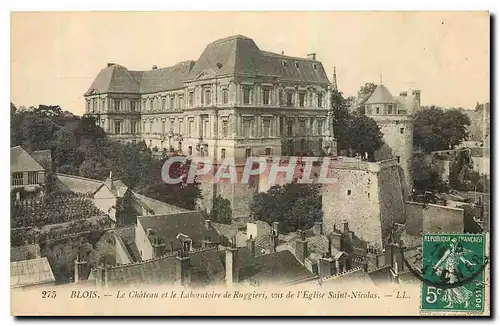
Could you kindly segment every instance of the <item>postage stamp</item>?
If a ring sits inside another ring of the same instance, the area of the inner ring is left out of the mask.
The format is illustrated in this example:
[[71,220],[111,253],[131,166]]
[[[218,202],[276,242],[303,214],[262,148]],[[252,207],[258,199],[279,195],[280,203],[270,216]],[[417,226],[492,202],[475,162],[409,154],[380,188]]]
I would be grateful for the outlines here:
[[484,312],[485,288],[485,279],[484,270],[489,260],[485,255],[485,236],[481,234],[424,234],[422,244],[422,275],[423,279],[422,286],[421,307],[422,311],[437,311],[444,312],[449,311]]

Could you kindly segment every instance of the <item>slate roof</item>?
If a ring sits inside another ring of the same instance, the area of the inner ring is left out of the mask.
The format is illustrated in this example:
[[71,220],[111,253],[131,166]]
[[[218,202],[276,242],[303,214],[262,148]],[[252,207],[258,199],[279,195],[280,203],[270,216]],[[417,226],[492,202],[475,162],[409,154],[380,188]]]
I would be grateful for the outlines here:
[[56,187],[62,190],[70,191],[76,193],[80,193],[84,194],[89,193],[94,193],[102,186],[104,182],[99,180],[91,179],[78,176],[62,174],[60,173],[56,173]]
[[11,247],[10,254],[10,260],[11,262],[18,261],[27,260],[36,258],[40,256],[40,248],[38,244],[28,244],[30,245],[26,245],[18,247]]
[[329,285],[334,284],[344,284],[350,282],[365,282],[370,284],[374,284],[368,273],[363,270],[364,269],[359,267],[349,270],[349,271],[320,279],[320,283]]
[[215,229],[218,234],[224,237],[229,240],[236,236],[237,233],[239,228],[237,225],[231,224],[225,224],[221,223],[211,222],[212,227]]
[[393,104],[397,103],[397,102],[392,95],[388,89],[383,85],[378,85],[365,103],[366,104]]
[[167,243],[171,242],[173,246],[173,250],[181,249],[181,243],[175,240],[178,234],[182,233],[190,237],[194,245],[200,246],[201,242],[207,238],[214,242],[219,242],[219,236],[214,228],[207,229],[202,215],[196,211],[189,211],[180,213],[156,215],[139,216],[138,219],[146,234],[148,229],[152,229],[155,235],[156,236],[162,238]]
[[12,173],[16,172],[35,171],[43,171],[44,169],[29,153],[20,146],[15,146],[10,149],[10,172]]
[[[173,284],[177,281],[177,259],[175,254],[165,256],[141,262],[107,267],[106,269],[108,286],[118,285]],[[218,256],[216,248],[207,249],[194,251],[190,253],[191,269],[191,285],[192,287],[220,284],[224,282],[225,271],[221,262]],[[91,273],[90,279],[96,280],[97,269],[93,269]]]
[[37,258],[26,260],[11,262],[10,266],[11,276],[11,288],[27,286],[55,282],[55,278],[48,261],[47,257],[43,257],[41,258]]
[[115,236],[119,238],[122,242],[130,257],[134,261],[140,261],[141,259],[140,253],[135,242],[135,224],[130,226],[120,227],[114,229]]
[[382,286],[390,282],[392,274],[392,270],[390,266],[388,265],[387,265],[372,271],[368,272],[368,275],[375,285],[379,285]]
[[[260,285],[272,283],[285,284],[299,281],[314,277],[295,257],[290,251],[286,250],[259,256],[254,256],[249,248],[243,247],[238,249],[239,281],[251,283],[256,282]],[[220,250],[219,255],[223,264],[225,265],[225,252]]]
[[169,214],[174,213],[189,212],[186,209],[172,205],[168,204],[162,202],[140,194],[132,191],[133,196],[139,201],[142,206],[151,211],[155,214]]
[[241,35],[236,35],[214,41],[207,45],[197,61],[184,61],[170,67],[141,71],[132,71],[118,64],[110,64],[105,68],[101,70],[85,94],[89,96],[93,92],[100,94],[105,93],[125,93],[144,94],[183,88],[184,82],[202,77],[205,73],[207,77],[230,75],[243,75],[252,77],[275,77],[287,81],[308,83],[313,82],[330,84],[321,62],[305,58],[297,58],[260,50],[253,40]]

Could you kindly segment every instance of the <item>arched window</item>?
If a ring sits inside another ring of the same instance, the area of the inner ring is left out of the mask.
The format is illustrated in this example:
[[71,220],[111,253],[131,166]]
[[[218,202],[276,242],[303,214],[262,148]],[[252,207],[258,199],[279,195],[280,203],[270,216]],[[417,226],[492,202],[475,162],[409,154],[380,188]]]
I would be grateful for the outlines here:
[[249,148],[248,147],[245,151],[245,158],[247,158],[252,156],[251,149]]
[[265,150],[265,155],[267,156],[271,156],[271,148],[267,147]]

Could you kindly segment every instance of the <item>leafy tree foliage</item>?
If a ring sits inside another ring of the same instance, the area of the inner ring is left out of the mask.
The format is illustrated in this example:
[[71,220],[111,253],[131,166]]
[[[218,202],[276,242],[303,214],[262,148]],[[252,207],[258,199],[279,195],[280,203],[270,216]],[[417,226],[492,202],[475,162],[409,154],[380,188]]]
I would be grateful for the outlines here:
[[[123,144],[109,139],[92,117],[80,117],[62,109],[58,106],[51,106],[41,105],[36,108],[19,109],[11,102],[11,146],[21,145],[28,151],[51,149],[54,172],[72,174],[95,179],[104,180],[112,172],[113,178],[122,180],[129,187],[155,199],[190,209],[194,209],[196,200],[202,196],[197,183],[188,185],[184,182],[176,185],[168,185],[161,179],[161,172],[165,158],[157,158],[144,142]],[[187,165],[183,167],[177,166],[172,166],[173,177],[183,175],[189,169]]]
[[424,162],[423,158],[415,157],[412,163],[412,169],[414,188],[417,194],[423,194],[426,192],[431,192],[435,193],[442,192],[448,192],[449,188],[447,184],[443,182],[437,171],[428,163]]
[[315,221],[321,221],[323,217],[321,201],[320,186],[316,184],[301,184],[293,183],[282,186],[273,186],[268,192],[255,194],[251,205],[251,213],[254,219],[264,221],[270,224],[275,221],[279,222],[279,231],[282,233],[287,233],[295,231],[299,229],[307,229],[313,226]]
[[414,135],[413,133],[414,146],[423,150],[428,153],[432,151],[452,149],[462,141],[468,138],[467,126],[471,124],[470,118],[464,113],[457,109],[444,110],[435,106],[431,106],[418,111],[414,117]]
[[367,83],[366,83],[362,86],[360,88],[357,94],[358,103],[357,110],[358,113],[363,114],[365,113],[364,106],[364,105],[377,86],[377,85],[371,82]]
[[[370,161],[374,161],[374,154],[383,144],[383,136],[378,125],[373,119],[362,114],[349,112],[349,103],[343,96],[341,92],[333,90],[331,100],[332,105],[331,110],[332,124],[335,136],[337,140],[337,149],[339,154],[345,151],[357,152]],[[370,84],[366,84],[359,92],[370,92]],[[367,95],[369,96],[373,90]],[[366,152],[367,157],[364,156]]]
[[231,204],[229,200],[222,197],[219,194],[214,201],[212,210],[210,212],[210,219],[215,222],[220,223],[227,224],[231,224],[232,220],[232,213]]
[[377,123],[371,118],[364,115],[355,115],[349,122],[348,142],[349,148],[354,150],[363,156],[366,152],[368,161],[375,161],[374,153],[383,145],[383,135]]

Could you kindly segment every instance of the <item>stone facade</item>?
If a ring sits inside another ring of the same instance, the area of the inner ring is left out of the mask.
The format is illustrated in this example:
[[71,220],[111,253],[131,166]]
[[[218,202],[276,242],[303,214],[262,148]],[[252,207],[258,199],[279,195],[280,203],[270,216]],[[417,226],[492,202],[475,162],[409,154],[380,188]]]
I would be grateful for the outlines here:
[[375,248],[382,249],[394,222],[400,223],[404,221],[404,204],[398,163],[396,159],[392,159],[380,162],[368,162],[353,158],[340,157],[336,160],[332,160],[330,168],[333,176],[338,182],[322,186],[322,202],[324,215],[323,220],[327,232],[333,231],[335,226],[339,227],[344,221],[348,221],[350,229],[363,240],[372,244]]
[[379,125],[384,136],[384,146],[374,154],[377,161],[393,158],[397,159],[401,167],[403,176],[402,180],[405,199],[409,196],[413,187],[412,176],[411,172],[413,151],[413,113],[420,108],[420,90],[414,90],[409,92],[405,91],[400,93],[399,97],[393,97],[392,95],[384,85],[379,85],[365,103],[365,114],[375,120]]
[[211,42],[197,61],[185,61],[171,67],[146,71],[131,71],[122,66],[111,63],[100,72],[85,95],[87,114],[98,119],[100,126],[113,138],[124,141],[145,141],[151,148],[180,150],[187,155],[199,155],[219,160],[226,156],[233,156],[238,160],[243,160],[250,155],[271,155],[294,154],[299,152],[319,154],[327,145],[325,139],[327,135],[327,116],[330,99],[331,86],[321,63],[313,58],[298,58],[262,51],[257,46],[251,39],[239,35]]

